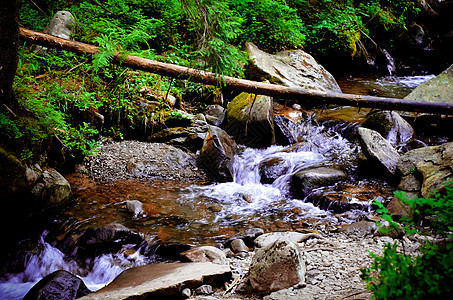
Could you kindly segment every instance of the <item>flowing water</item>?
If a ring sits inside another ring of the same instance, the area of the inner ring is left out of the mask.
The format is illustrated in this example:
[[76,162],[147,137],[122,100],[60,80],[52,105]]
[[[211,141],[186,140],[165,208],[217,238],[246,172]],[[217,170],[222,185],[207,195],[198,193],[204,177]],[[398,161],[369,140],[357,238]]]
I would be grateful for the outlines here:
[[[0,284],[0,299],[20,299],[40,279],[53,271],[63,269],[80,276],[91,290],[97,290],[112,280],[124,269],[152,262],[160,258],[144,254],[142,249],[124,247],[116,253],[102,254],[86,265],[63,254],[55,246],[67,236],[85,231],[88,227],[102,227],[111,224],[121,224],[145,237],[158,239],[161,243],[212,244],[238,235],[248,228],[262,228],[267,231],[311,229],[320,231],[359,220],[369,213],[371,199],[376,198],[386,199],[391,196],[392,188],[384,182],[359,177],[357,170],[357,158],[358,146],[346,138],[344,133],[367,114],[350,108],[332,108],[322,112],[315,110],[299,124],[289,123],[286,128],[288,139],[294,142],[289,146],[274,146],[264,149],[245,148],[235,157],[233,169],[233,182],[206,185],[202,184],[192,185],[168,181],[156,181],[148,182],[129,180],[106,183],[97,183],[80,174],[70,175],[68,179],[73,187],[76,200],[75,205],[66,211],[64,220],[60,220],[58,233],[53,235],[45,233],[38,240],[38,250],[27,255],[22,262],[25,268],[22,272],[3,274]],[[340,79],[339,83],[345,93],[403,98],[416,86],[432,76],[416,76],[417,77],[348,78]],[[346,175],[346,179],[332,186],[318,188],[302,196],[294,191],[293,177],[296,172],[317,167],[341,169]],[[139,200],[146,208],[149,216],[135,216],[126,210],[126,200]],[[341,211],[329,209],[331,204],[319,206],[320,201],[310,201],[310,196],[328,195],[322,199],[333,199],[349,206]],[[271,181],[263,180],[263,171],[269,162],[275,162],[279,163]],[[321,113],[325,121],[330,119],[341,120],[333,126],[317,122]]]

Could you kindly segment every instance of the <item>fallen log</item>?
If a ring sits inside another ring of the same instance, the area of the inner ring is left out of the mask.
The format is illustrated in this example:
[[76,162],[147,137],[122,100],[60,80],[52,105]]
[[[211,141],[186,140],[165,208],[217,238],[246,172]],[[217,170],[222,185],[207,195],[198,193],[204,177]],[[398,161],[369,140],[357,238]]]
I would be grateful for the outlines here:
[[[267,95],[282,99],[291,99],[301,104],[318,105],[334,104],[344,106],[379,108],[387,110],[397,110],[430,113],[449,115],[453,115],[453,104],[437,103],[390,98],[347,94],[310,90],[297,87],[289,87],[223,76],[209,72],[151,60],[131,55],[125,57],[121,53],[117,52],[114,56],[113,61],[120,65],[134,69],[141,70],[165,76],[181,79],[189,79],[192,81],[212,85],[222,84],[229,87],[242,91],[257,94]],[[56,37],[20,27],[20,37],[24,40],[45,47],[61,49],[82,54],[94,54],[99,51],[99,47]]]

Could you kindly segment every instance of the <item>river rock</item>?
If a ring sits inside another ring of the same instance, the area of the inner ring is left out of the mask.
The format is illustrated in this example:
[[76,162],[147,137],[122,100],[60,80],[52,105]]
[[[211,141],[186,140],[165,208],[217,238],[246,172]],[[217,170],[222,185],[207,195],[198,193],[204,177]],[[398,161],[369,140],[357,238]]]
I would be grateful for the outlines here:
[[138,200],[126,200],[126,207],[128,211],[132,213],[134,218],[138,218],[146,216],[145,215],[145,213],[143,209],[143,203]]
[[303,234],[305,233],[286,231],[288,232],[274,232],[263,234],[257,237],[254,241],[255,245],[260,248],[265,247],[273,243],[279,239],[282,238],[289,240],[295,243],[299,243],[311,237],[323,238],[319,235],[310,233],[308,234]]
[[261,161],[259,165],[259,169],[260,179],[261,183],[266,184],[271,184],[279,177],[287,173],[290,167],[289,162],[280,157],[270,157]]
[[365,155],[372,163],[385,170],[389,173],[393,175],[395,174],[397,162],[398,162],[399,156],[398,152],[393,148],[391,144],[376,131],[366,128],[361,127],[357,129],[359,140],[362,150]]
[[322,91],[329,91],[341,93],[341,90],[333,76],[328,72],[309,54],[301,50],[291,50],[279,52],[274,55],[269,54],[262,51],[252,43],[246,43],[246,49],[249,55],[250,63],[247,68],[246,75],[249,79],[259,81],[267,80],[275,84],[279,84],[291,87],[299,87],[307,89],[312,89]]
[[410,94],[405,97],[405,99],[410,100],[422,101],[442,103],[448,103],[453,104],[453,63],[449,68],[437,76],[421,84],[413,90]]
[[328,186],[334,184],[339,181],[347,179],[347,175],[341,170],[332,168],[324,167],[319,167],[321,168],[307,169],[298,172],[293,175],[292,179],[291,188],[296,196],[303,198],[312,190],[319,187],[324,186]]
[[388,140],[392,146],[404,145],[412,138],[414,134],[414,130],[411,125],[398,114],[392,111],[379,111],[368,116],[361,126],[370,129],[374,130],[380,133],[382,137]]
[[35,184],[32,189],[32,194],[42,203],[41,207],[48,207],[54,205],[58,205],[66,203],[70,198],[71,192],[71,188],[69,182],[59,173],[55,169],[49,168],[43,172],[41,177]]
[[231,278],[231,271],[228,266],[209,263],[164,263],[160,264],[152,264],[132,268],[124,271],[105,287],[96,292],[81,298],[81,300],[108,299],[161,299],[181,297],[182,291],[186,288],[193,289],[202,284],[206,284],[217,285],[222,284]]
[[281,238],[265,247],[257,250],[252,260],[248,276],[249,281],[253,290],[260,292],[264,292],[268,293],[296,285],[302,285],[305,281],[305,275],[306,269],[304,260],[297,244],[290,240],[285,238]]
[[87,229],[80,237],[77,242],[79,256],[84,258],[100,256],[102,254],[115,253],[122,249],[124,245],[141,245],[144,241],[143,237],[139,234],[132,231],[126,227],[120,224],[113,223],[108,226],[95,228],[92,227]]
[[250,250],[245,244],[245,242],[241,239],[233,239],[235,240],[231,241],[230,246],[231,248],[234,253],[247,252]]
[[270,96],[262,95],[256,95],[243,92],[236,97],[228,104],[226,114],[226,123],[223,127],[237,143],[256,148],[268,147],[275,142],[275,135],[273,119],[273,104]]
[[446,179],[453,176],[453,142],[440,145],[415,149],[407,152],[401,156],[398,162],[397,167],[401,175],[401,180],[398,188],[404,191],[413,192],[419,192],[424,197],[429,196],[434,190],[441,191]]
[[[72,40],[72,36],[74,33],[76,23],[74,17],[70,12],[66,11],[58,11],[51,20],[47,27],[45,28],[44,33],[68,40]],[[38,54],[43,55],[47,54],[48,49],[37,45],[36,50]]]
[[180,254],[190,261],[195,262],[210,262],[215,264],[226,265],[228,264],[227,259],[225,253],[221,250],[215,247],[211,246],[203,246],[192,248]]
[[219,105],[209,105],[204,113],[205,115],[206,121],[210,124],[216,126],[220,126],[222,123],[225,117],[225,108]]
[[64,270],[58,270],[46,276],[33,286],[28,292],[23,299],[24,300],[52,299],[71,300],[87,295],[91,292],[80,278]]
[[232,168],[234,157],[237,151],[237,145],[224,130],[214,126],[210,126],[198,158],[198,165],[205,169],[208,175],[217,181],[223,182],[232,180]]
[[362,238],[368,235],[372,235],[376,230],[376,226],[374,222],[366,221],[362,221],[356,222],[339,228],[338,231],[354,237],[357,238]]
[[210,126],[204,125],[202,126],[174,127],[164,129],[154,134],[149,137],[148,141],[152,142],[169,144],[175,146],[181,146],[195,153],[202,148],[203,142],[206,136],[207,130],[208,132]]

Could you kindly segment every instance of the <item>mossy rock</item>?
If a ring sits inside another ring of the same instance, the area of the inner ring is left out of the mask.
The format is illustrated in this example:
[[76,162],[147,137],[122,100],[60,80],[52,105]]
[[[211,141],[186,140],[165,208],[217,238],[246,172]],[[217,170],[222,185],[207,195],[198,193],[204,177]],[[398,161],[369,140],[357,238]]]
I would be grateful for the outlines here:
[[227,124],[224,129],[228,132],[237,143],[256,148],[267,147],[275,143],[275,135],[273,117],[273,104],[271,98],[268,96],[251,94],[243,92],[230,102],[227,108],[226,116]]

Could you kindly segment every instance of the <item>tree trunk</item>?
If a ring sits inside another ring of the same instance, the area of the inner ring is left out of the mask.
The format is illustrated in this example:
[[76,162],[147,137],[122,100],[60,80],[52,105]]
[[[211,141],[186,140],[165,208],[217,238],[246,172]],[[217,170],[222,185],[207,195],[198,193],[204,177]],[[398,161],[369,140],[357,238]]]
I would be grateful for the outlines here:
[[[114,62],[123,66],[180,79],[189,79],[192,81],[212,85],[225,85],[241,91],[257,94],[267,95],[282,99],[292,99],[302,104],[318,105],[331,104],[360,107],[379,108],[387,110],[398,110],[453,115],[453,104],[435,103],[389,98],[345,94],[304,89],[297,87],[289,87],[252,81],[230,77],[223,77],[217,74],[208,72],[146,59],[134,56],[124,56],[117,52],[114,57]],[[20,35],[25,40],[46,47],[52,47],[80,53],[94,54],[98,52],[98,47],[82,43],[67,40],[22,28],[20,28]]]
[[17,67],[18,58],[17,54],[19,45],[18,6],[18,0],[5,0],[0,2],[0,102],[5,103],[10,101],[13,99],[12,88],[14,78]]

